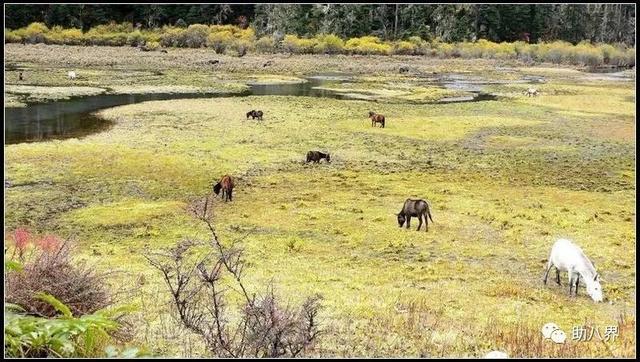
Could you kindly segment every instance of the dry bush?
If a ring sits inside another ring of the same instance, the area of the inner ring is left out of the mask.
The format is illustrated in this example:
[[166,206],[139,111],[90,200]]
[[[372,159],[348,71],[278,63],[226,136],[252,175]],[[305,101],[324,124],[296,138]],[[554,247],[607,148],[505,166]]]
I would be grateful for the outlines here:
[[[203,211],[196,207],[193,211],[202,220],[206,222],[212,234],[210,243],[188,240],[179,241],[175,247],[163,252],[146,252],[145,256],[151,265],[160,271],[169,290],[181,324],[200,337],[212,355],[218,357],[292,357],[301,356],[315,341],[319,333],[317,318],[320,306],[320,297],[316,295],[310,297],[298,308],[285,307],[276,296],[272,287],[262,297],[249,293],[242,280],[244,267],[243,250],[233,245],[228,248],[222,246],[213,227],[207,217],[206,201]],[[229,291],[236,291],[242,300],[241,305],[233,310],[229,308]],[[203,247],[208,247],[205,257],[200,257]]]
[[33,242],[33,247],[29,255],[25,255],[30,236],[25,230],[17,230],[14,237],[15,244],[13,256],[17,253],[22,265],[21,270],[11,270],[5,276],[5,301],[22,306],[28,313],[48,317],[52,317],[57,314],[56,310],[49,304],[35,297],[39,291],[52,295],[69,307],[74,315],[80,315],[89,314],[111,305],[112,299],[106,288],[106,279],[109,274],[97,272],[92,266],[81,263],[74,263],[71,257],[72,249],[70,242],[62,241],[54,236],[46,236]]

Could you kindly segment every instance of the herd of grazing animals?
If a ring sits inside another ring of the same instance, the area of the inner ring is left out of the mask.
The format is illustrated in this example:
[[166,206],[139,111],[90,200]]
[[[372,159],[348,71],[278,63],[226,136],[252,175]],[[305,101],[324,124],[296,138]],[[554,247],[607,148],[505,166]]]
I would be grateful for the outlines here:
[[[586,286],[587,294],[596,302],[603,302],[603,293],[599,280],[599,276],[593,264],[579,247],[567,239],[560,239],[553,245],[542,282],[546,285],[549,273],[552,267],[556,267],[556,283],[560,286],[560,271],[568,272],[569,296],[577,296],[579,283],[581,276]],[[410,228],[411,217],[418,217],[418,223],[417,232],[421,228],[424,220],[425,232],[428,232],[429,219],[433,222],[430,205],[425,199],[410,199],[405,200],[400,212],[396,214],[399,227],[403,227],[406,223],[406,229]],[[225,201],[232,201],[232,193],[234,185],[233,179],[229,175],[225,175],[212,189],[217,196],[222,189],[222,197]],[[317,151],[309,151],[306,156],[306,163],[318,163],[323,159],[330,164],[330,154]],[[369,116],[373,127],[379,122],[384,129],[386,116],[370,111]],[[246,113],[247,120],[249,118],[262,120],[263,112],[259,110],[252,110]],[[530,88],[524,92],[528,96],[535,96],[539,93],[536,89]]]
[[[568,272],[569,295],[577,296],[579,283],[581,276],[586,286],[587,294],[596,302],[603,302],[603,293],[600,283],[600,278],[593,264],[579,247],[567,239],[560,239],[553,245],[543,279],[545,286],[552,266],[556,268],[556,283],[560,286],[560,271]],[[419,231],[424,220],[425,232],[428,232],[428,219],[433,222],[430,205],[425,199],[407,199],[397,216],[398,223],[401,228],[406,222],[406,228],[410,229],[410,219],[417,216],[419,223],[417,230]],[[226,175],[212,187],[215,195],[220,195],[225,202],[232,201],[234,182],[232,176]],[[318,163],[323,159],[330,164],[330,154],[317,151],[309,151],[306,156],[306,163]],[[385,116],[371,111],[368,115],[372,122],[372,127],[379,123],[383,129],[385,125]],[[262,120],[263,114],[261,110],[252,110],[246,113],[246,118]],[[523,93],[530,97],[539,95],[537,89],[529,88]],[[77,76],[75,71],[68,71],[68,78],[74,80]],[[21,71],[18,78],[23,81],[23,75]]]

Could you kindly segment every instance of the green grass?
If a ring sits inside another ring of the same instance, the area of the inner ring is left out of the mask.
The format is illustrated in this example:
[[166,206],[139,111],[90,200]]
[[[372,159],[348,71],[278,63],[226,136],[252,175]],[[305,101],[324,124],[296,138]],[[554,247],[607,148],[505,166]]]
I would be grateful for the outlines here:
[[[627,83],[579,82],[564,72],[545,71],[551,82],[540,86],[541,96],[532,99],[521,95],[522,83],[500,89],[513,95],[489,102],[431,105],[275,96],[156,101],[103,110],[99,115],[117,122],[110,131],[76,139],[5,146],[5,178],[17,185],[6,190],[6,230],[21,226],[76,239],[85,257],[98,263],[99,268],[124,270],[116,283],[135,287],[129,298],[143,307],[135,316],[136,341],[166,355],[200,355],[202,347],[188,334],[173,327],[166,303],[168,296],[157,273],[143,260],[142,249],[168,247],[181,238],[207,238],[207,229],[188,212],[189,205],[204,201],[214,181],[226,173],[237,177],[233,203],[213,201],[215,222],[222,240],[229,242],[249,234],[242,242],[250,265],[247,270],[248,286],[260,292],[272,278],[279,294],[296,303],[315,291],[325,296],[321,320],[325,332],[312,354],[327,356],[480,356],[492,349],[505,348],[511,355],[534,356],[534,350],[520,350],[508,339],[521,329],[535,331],[551,320],[571,335],[571,327],[589,321],[602,328],[615,322],[621,313],[635,308],[635,128],[633,103],[623,101],[635,93]],[[577,299],[568,298],[566,288],[542,284],[541,279],[551,245],[557,237],[570,237],[580,244],[601,273],[607,303],[594,304],[582,288]],[[626,335],[610,349],[594,342],[563,349],[544,344],[536,353],[545,356],[635,356],[633,329],[625,329]],[[395,216],[406,197],[424,197],[432,202],[434,222],[427,233],[398,228]],[[332,164],[303,165],[307,150],[331,151]],[[370,109],[387,116],[387,128],[372,128],[367,114]],[[248,109],[263,109],[264,122],[245,120]],[[507,337],[495,335],[495,328],[503,328]]]

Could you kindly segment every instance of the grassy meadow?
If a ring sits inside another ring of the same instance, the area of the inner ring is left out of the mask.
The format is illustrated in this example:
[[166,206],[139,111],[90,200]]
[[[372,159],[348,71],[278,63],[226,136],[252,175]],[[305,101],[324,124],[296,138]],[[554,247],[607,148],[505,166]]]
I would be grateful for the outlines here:
[[[103,110],[97,114],[116,123],[108,131],[76,139],[5,145],[5,178],[13,185],[5,189],[5,233],[20,226],[73,239],[83,257],[102,270],[117,270],[113,288],[124,289],[121,300],[139,306],[130,317],[133,345],[145,346],[158,355],[196,357],[205,353],[197,338],[177,326],[161,276],[143,259],[142,250],[167,248],[182,238],[209,238],[206,226],[188,211],[209,197],[217,230],[224,243],[240,239],[248,260],[247,285],[259,293],[273,280],[278,294],[296,304],[315,292],[324,296],[320,320],[323,333],[309,354],[317,356],[447,356],[479,357],[492,350],[503,350],[513,357],[635,357],[635,203],[635,83],[596,78],[569,68],[531,67],[508,63],[516,74],[544,75],[547,82],[534,86],[542,93],[537,97],[524,97],[527,84],[495,84],[486,88],[500,97],[493,101],[433,105],[411,102],[411,97],[397,97],[393,102],[283,96],[261,96],[153,101]],[[117,49],[106,47],[93,64],[71,51],[68,59],[81,76],[74,86],[107,88],[156,86],[217,87],[226,81],[239,90],[245,80],[285,79],[310,73],[311,56],[275,57],[276,70],[258,66],[267,58],[247,55],[236,65],[223,56],[221,70],[193,73],[207,59],[190,56],[203,51],[187,49],[160,56],[165,60],[136,62],[127,56],[114,59],[116,68],[147,75],[160,70],[159,76],[135,83],[103,63]],[[567,297],[567,275],[561,274],[563,286],[541,283],[551,244],[560,236],[575,240],[595,264],[602,277],[605,303],[595,304],[582,286],[577,298]],[[5,53],[15,65],[30,69],[29,86],[65,87],[64,64],[37,62],[38,48],[58,52],[58,46],[8,44]],[[504,80],[516,77],[496,70],[497,60],[415,60],[415,68],[424,71],[452,71]],[[419,86],[410,76],[397,75],[397,66],[411,57],[393,57],[374,70],[374,57],[358,57],[346,68],[359,69],[368,88],[375,80]],[[429,199],[434,221],[427,232],[398,227],[395,215],[408,197]],[[619,338],[609,343],[572,341],[571,328],[578,325],[593,325],[602,332],[606,326],[620,325]],[[233,203],[211,197],[211,185],[226,173],[236,177]],[[557,323],[569,336],[565,346],[542,340],[539,328],[548,321]],[[303,164],[308,150],[330,151],[332,163]],[[339,70],[337,56],[313,58],[319,70]],[[367,116],[369,109],[386,115],[386,128],[373,128]],[[246,111],[260,108],[265,114],[263,122],[246,120]],[[7,84],[15,84],[16,71],[6,71]],[[187,66],[172,70],[183,54]]]

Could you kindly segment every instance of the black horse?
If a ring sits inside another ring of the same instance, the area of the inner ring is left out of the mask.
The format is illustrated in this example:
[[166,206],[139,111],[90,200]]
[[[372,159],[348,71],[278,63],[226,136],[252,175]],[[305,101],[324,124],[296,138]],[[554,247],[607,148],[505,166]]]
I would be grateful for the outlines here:
[[263,114],[263,112],[259,110],[258,111],[252,110],[246,113],[247,120],[251,116],[253,120],[254,119],[258,118],[260,120],[262,120]]

